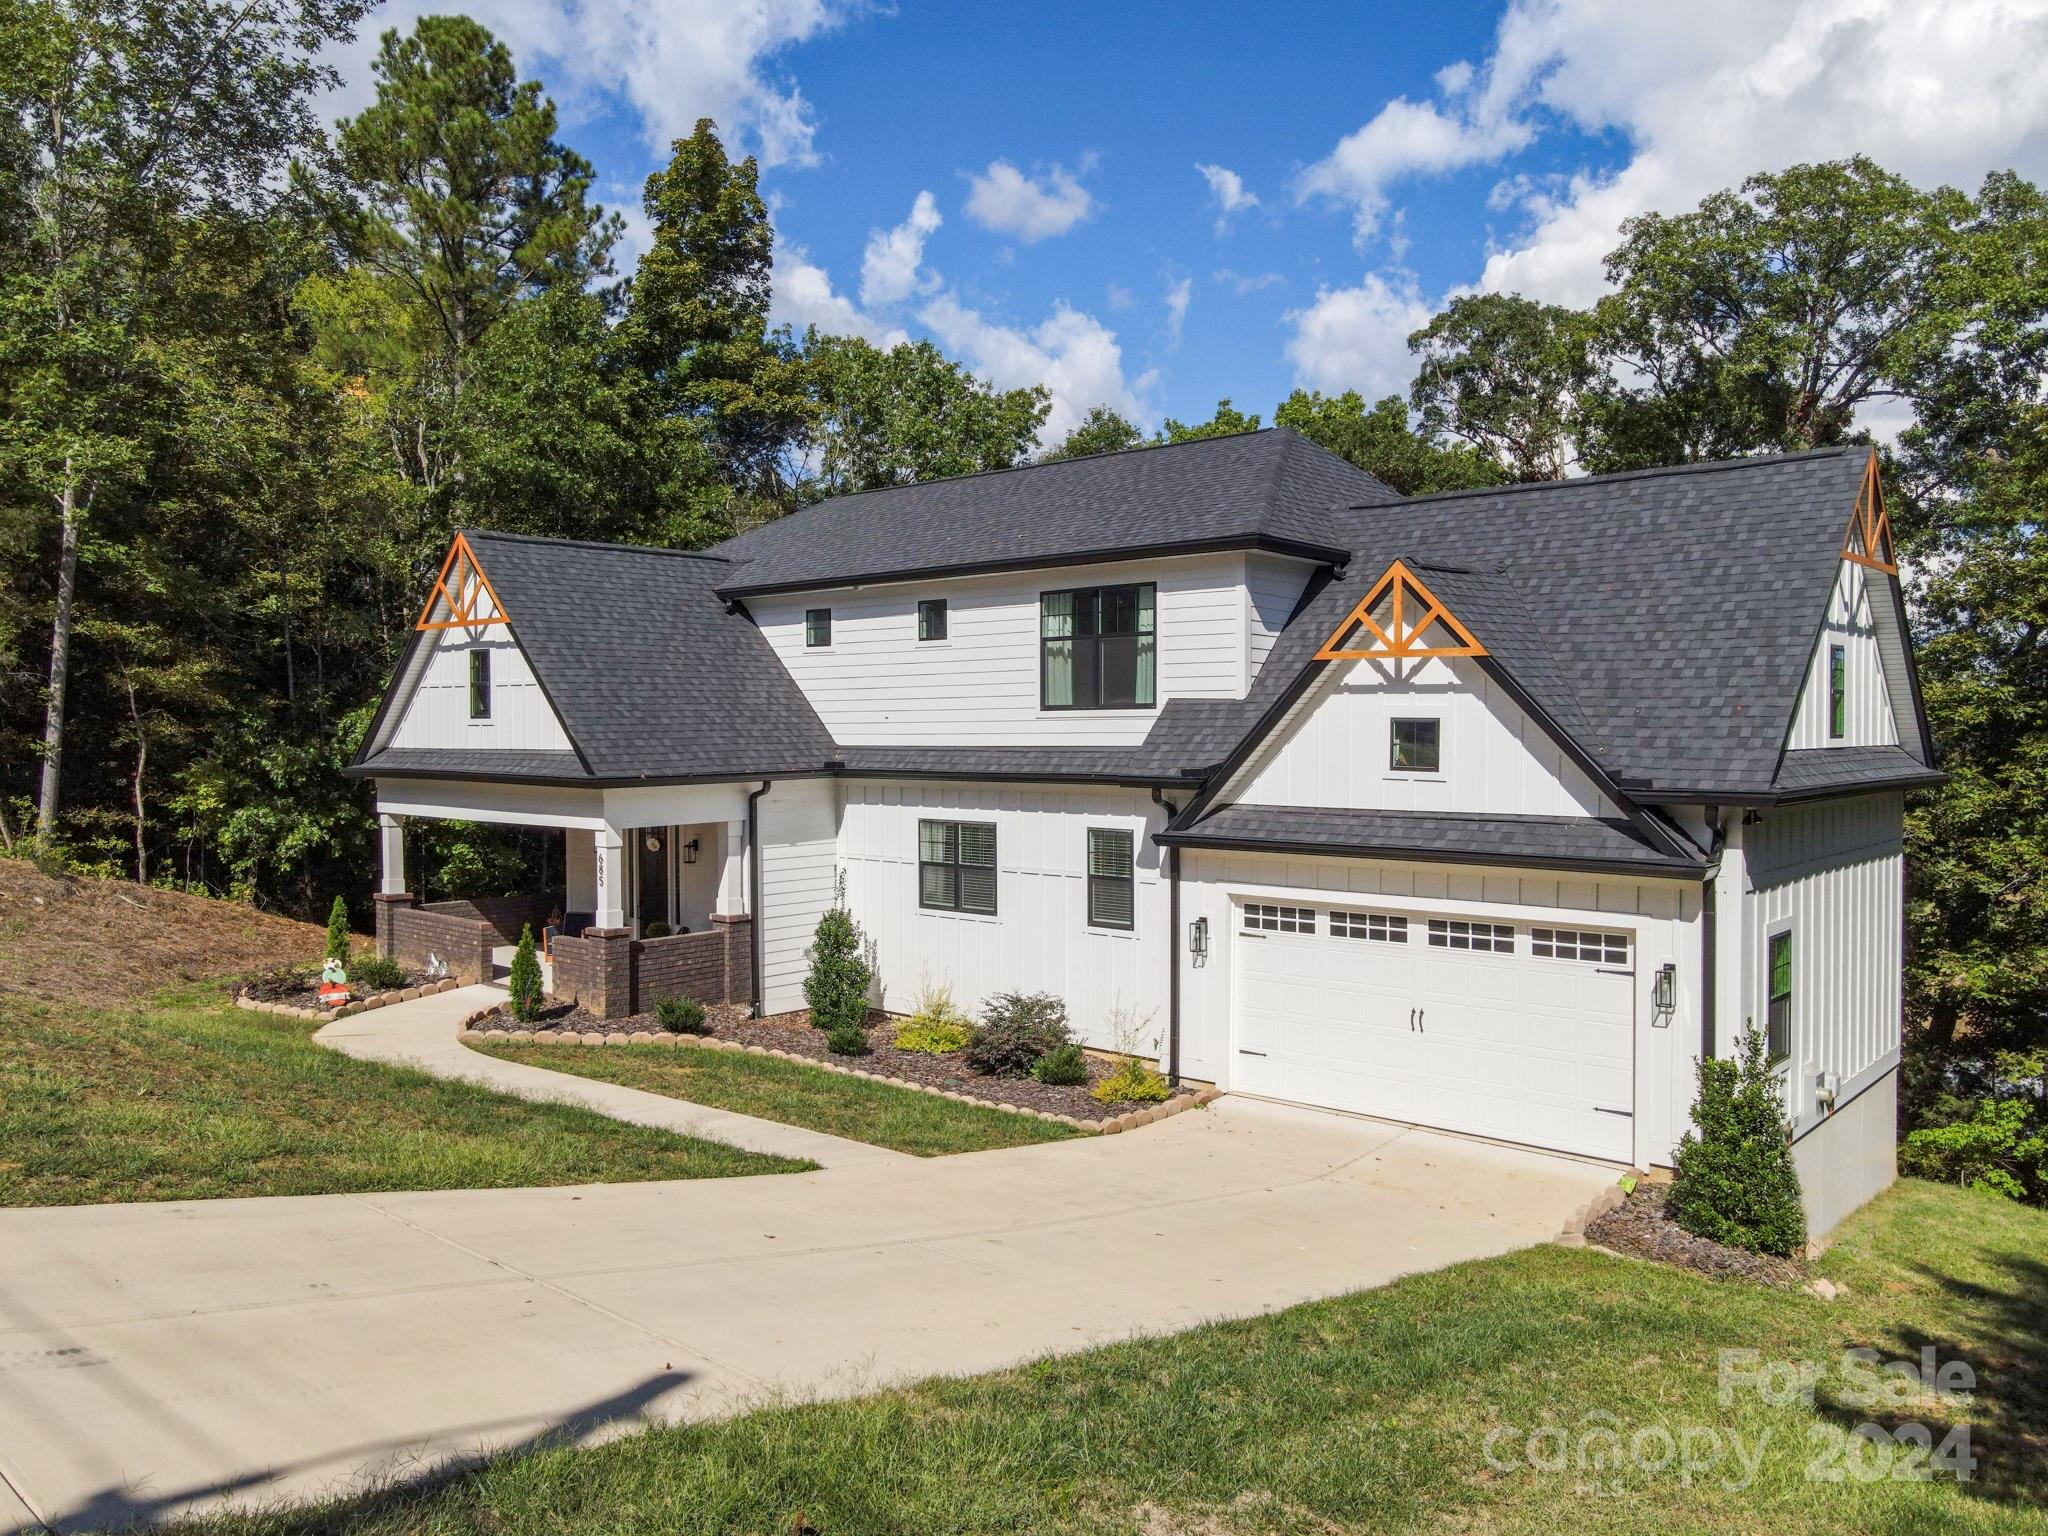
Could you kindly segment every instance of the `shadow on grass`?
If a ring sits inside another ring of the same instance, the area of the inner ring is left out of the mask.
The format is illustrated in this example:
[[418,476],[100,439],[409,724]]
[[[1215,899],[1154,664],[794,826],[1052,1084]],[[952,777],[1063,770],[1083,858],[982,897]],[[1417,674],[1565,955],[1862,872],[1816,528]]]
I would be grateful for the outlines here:
[[[2030,1253],[2009,1250],[1983,1256],[2002,1276],[1995,1285],[1961,1278],[1920,1262],[1911,1267],[1925,1280],[1941,1289],[1961,1311],[1970,1341],[1910,1327],[1896,1330],[1880,1352],[1887,1358],[1942,1366],[1959,1361],[1968,1366],[1975,1384],[1966,1391],[1938,1391],[1931,1385],[1902,1384],[1900,1401],[1867,1403],[1838,1390],[1818,1393],[1815,1407],[1852,1434],[1874,1424],[1901,1448],[1892,1453],[1892,1464],[1924,1465],[1916,1450],[1910,1459],[1904,1446],[1920,1442],[1919,1425],[1933,1447],[1940,1448],[1953,1432],[1965,1430],[1976,1468],[1959,1486],[1973,1497],[2027,1507],[2048,1506],[2048,1263]],[[1956,1476],[1936,1459],[1931,1475],[1944,1479]],[[1861,1463],[1866,1467],[1882,1466],[1886,1458],[1881,1450]]]

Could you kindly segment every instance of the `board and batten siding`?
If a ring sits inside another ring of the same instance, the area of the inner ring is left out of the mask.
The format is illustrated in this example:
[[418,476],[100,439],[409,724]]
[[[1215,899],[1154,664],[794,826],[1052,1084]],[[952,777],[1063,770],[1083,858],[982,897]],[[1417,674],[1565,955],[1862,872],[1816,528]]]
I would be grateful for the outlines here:
[[[1699,986],[1701,887],[1694,881],[1637,880],[1359,859],[1319,859],[1276,854],[1188,849],[1183,851],[1181,909],[1183,931],[1200,917],[1208,919],[1208,956],[1182,955],[1182,1068],[1184,1075],[1231,1086],[1234,926],[1237,904],[1246,899],[1361,910],[1626,930],[1634,943],[1636,1161],[1668,1165],[1693,1099],[1701,1001]],[[1666,962],[1676,966],[1677,1006],[1670,1015],[1657,1015],[1651,1003],[1655,974]]]
[[837,870],[838,786],[832,779],[780,780],[758,801],[761,910],[762,1005],[767,1014],[781,1013],[805,1007],[802,985],[809,968],[808,955],[819,920],[835,902]]
[[[390,747],[485,750],[572,751],[571,743],[518,645],[502,626],[490,626],[475,632],[483,638],[471,639],[462,630],[439,631],[402,716],[389,741]],[[479,649],[491,655],[491,714],[486,720],[469,718],[469,654]]]
[[1767,1016],[1769,939],[1779,931],[1792,934],[1793,980],[1790,1103],[1796,1134],[1819,1122],[1815,1077],[1821,1071],[1839,1075],[1843,1100],[1897,1063],[1901,1039],[1903,931],[1903,795],[1867,795],[1765,812],[1746,834],[1749,881],[1744,966],[1746,1013],[1761,1029]]
[[[1867,568],[1844,560],[1808,668],[1787,745],[1793,749],[1899,744],[1899,738]],[[1845,733],[1840,737],[1830,736],[1830,651],[1836,645],[1843,647],[1845,664]]]
[[[1261,805],[1561,816],[1620,816],[1620,812],[1549,736],[1477,664],[1466,658],[1431,658],[1397,676],[1389,665],[1365,661],[1332,664],[1227,791],[1228,799]],[[1440,720],[1441,772],[1419,773],[1391,769],[1391,722],[1416,718]]]
[[[1177,697],[1239,698],[1249,686],[1255,630],[1292,611],[1293,596],[1283,599],[1276,571],[1261,571],[1258,603],[1248,596],[1245,554],[1228,552],[750,598],[746,605],[777,655],[839,743],[850,745],[1136,745],[1148,734],[1159,708],[1049,711],[1040,708],[1040,596],[1044,591],[1101,585],[1156,583],[1157,706]],[[940,642],[917,639],[917,607],[921,599],[945,599],[948,636]],[[805,613],[817,607],[832,613],[831,644],[820,648],[805,645]],[[1309,569],[1297,564],[1296,593]]]
[[[882,1005],[894,1012],[911,1012],[923,983],[945,984],[959,1005],[973,1015],[988,996],[1007,991],[1054,993],[1064,1001],[1075,1032],[1087,1045],[1117,1048],[1111,1015],[1120,1008],[1136,1023],[1151,1054],[1163,1054],[1167,1027],[1168,901],[1157,848],[1149,839],[1165,818],[1146,792],[1113,788],[866,780],[845,782],[840,843],[849,907],[876,947]],[[918,823],[926,818],[994,824],[997,844],[997,911],[993,916],[929,910],[919,906]],[[1126,931],[1091,927],[1087,920],[1086,846],[1089,828],[1128,829],[1134,841],[1134,927]]]

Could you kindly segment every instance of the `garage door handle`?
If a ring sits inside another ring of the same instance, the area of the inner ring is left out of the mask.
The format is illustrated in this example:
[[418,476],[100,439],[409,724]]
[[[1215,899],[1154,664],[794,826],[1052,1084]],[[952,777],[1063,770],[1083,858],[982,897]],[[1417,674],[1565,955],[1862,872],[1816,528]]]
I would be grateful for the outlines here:
[[1264,1058],[1268,1053],[1261,1051],[1239,1048],[1239,1054]]
[[1594,1112],[1628,1118],[1633,1118],[1632,1110],[1606,1107],[1602,1106],[1593,1106]]

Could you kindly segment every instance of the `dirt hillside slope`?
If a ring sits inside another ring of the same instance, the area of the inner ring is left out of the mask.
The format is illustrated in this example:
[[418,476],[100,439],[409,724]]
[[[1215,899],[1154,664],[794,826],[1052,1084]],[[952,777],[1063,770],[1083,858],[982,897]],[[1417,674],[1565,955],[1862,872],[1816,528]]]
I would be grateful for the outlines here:
[[10,990],[48,1000],[108,1005],[144,996],[165,987],[288,961],[317,959],[324,946],[324,928],[261,912],[244,905],[115,881],[69,876],[50,878],[25,861],[0,857],[0,993]]

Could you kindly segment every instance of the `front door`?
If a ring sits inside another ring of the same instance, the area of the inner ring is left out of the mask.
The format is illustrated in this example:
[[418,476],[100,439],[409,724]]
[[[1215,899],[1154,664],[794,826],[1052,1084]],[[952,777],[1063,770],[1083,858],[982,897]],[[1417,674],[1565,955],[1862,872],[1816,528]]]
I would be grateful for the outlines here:
[[648,924],[658,922],[670,927],[668,860],[669,833],[667,828],[642,828],[636,833],[637,861],[637,915],[640,931],[644,935]]

